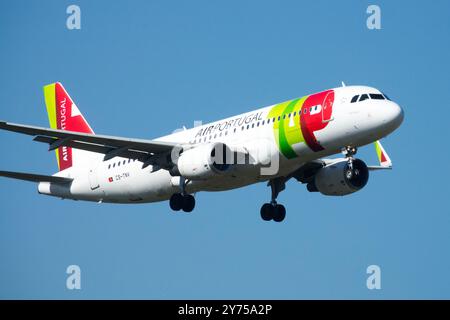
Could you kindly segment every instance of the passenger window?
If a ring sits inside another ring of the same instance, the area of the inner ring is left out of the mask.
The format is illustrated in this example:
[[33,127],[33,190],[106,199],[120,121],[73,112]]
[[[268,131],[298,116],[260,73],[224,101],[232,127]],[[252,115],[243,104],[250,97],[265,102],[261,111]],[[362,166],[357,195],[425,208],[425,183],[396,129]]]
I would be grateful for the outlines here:
[[384,100],[384,98],[382,94],[370,94],[370,98],[376,100]]
[[356,95],[351,99],[351,103],[353,103],[357,102],[359,95]]
[[363,94],[362,96],[361,94],[361,98],[360,96],[359,102],[363,101],[370,98],[369,97],[367,94]]

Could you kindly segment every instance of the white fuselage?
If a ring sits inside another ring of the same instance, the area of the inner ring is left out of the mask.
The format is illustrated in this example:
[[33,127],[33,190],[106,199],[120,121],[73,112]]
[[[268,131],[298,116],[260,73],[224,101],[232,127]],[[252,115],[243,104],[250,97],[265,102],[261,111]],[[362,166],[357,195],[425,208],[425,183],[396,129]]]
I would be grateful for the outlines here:
[[[396,129],[403,119],[403,112],[397,104],[389,100],[379,100],[369,99],[355,103],[350,101],[355,94],[380,93],[376,88],[357,86],[334,88],[334,101],[331,118],[324,120],[328,122],[325,128],[315,131],[315,137],[324,149],[315,152],[304,141],[291,145],[296,155],[288,158],[280,152],[274,128],[270,113],[274,106],[266,107],[233,117],[178,132],[156,139],[160,141],[173,142],[192,148],[202,144],[221,142],[235,150],[251,153],[262,149],[271,150],[279,160],[278,170],[270,175],[263,174],[261,170],[264,165],[261,161],[246,165],[235,166],[227,174],[215,176],[209,179],[189,180],[186,185],[186,192],[193,193],[200,191],[217,191],[237,188],[276,177],[288,175],[307,162],[339,153],[342,147],[349,146],[359,147],[384,137]],[[168,171],[163,169],[152,172],[152,165],[142,169],[142,162],[131,159],[118,157],[103,162],[103,155],[97,153],[87,165],[72,167],[54,175],[75,178],[70,185],[57,185],[46,182],[39,183],[38,187],[39,193],[71,199],[117,203],[140,203],[167,200],[173,194],[180,191],[180,177],[171,175]],[[286,121],[288,131],[291,122],[295,122],[300,110],[294,109],[290,120]],[[323,112],[321,105],[309,112]]]

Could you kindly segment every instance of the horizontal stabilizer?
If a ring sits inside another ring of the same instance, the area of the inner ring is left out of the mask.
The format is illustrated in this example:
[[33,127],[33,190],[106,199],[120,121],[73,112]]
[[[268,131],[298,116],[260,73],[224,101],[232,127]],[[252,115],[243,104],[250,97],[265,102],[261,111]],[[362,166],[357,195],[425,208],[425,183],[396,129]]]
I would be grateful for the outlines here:
[[26,173],[17,172],[5,171],[0,171],[0,176],[16,179],[34,182],[45,182],[58,183],[62,184],[65,183],[69,183],[73,181],[73,179],[69,178],[53,176],[42,175]]

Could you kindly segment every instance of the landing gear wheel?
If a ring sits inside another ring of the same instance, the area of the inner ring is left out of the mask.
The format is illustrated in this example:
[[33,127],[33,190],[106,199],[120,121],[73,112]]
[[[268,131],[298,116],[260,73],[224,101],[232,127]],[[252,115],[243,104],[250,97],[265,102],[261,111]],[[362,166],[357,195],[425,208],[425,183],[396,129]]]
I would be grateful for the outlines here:
[[265,221],[269,221],[273,219],[273,215],[274,207],[273,205],[269,203],[264,203],[260,210],[261,218]]
[[170,198],[169,205],[170,203],[170,208],[175,211],[178,211],[182,209],[183,205],[183,196],[179,193],[174,193]]
[[191,195],[184,195],[182,201],[182,207],[183,211],[187,212],[191,212],[194,209],[195,205],[195,198]]
[[353,170],[351,169],[347,169],[345,173],[345,177],[349,180],[351,180],[353,177]]
[[266,203],[261,207],[260,214],[261,212],[261,217],[264,221],[268,221],[273,220],[276,222],[281,222],[285,219],[286,215],[286,210],[284,206],[279,204],[273,203]]
[[276,222],[282,222],[285,218],[286,214],[286,210],[284,206],[282,205],[277,204],[274,208],[273,215],[273,220]]
[[176,193],[171,196],[169,203],[170,205],[171,210],[178,211],[182,210],[186,212],[190,212],[194,209],[195,205],[195,198],[191,195],[187,194],[183,195],[180,193]]

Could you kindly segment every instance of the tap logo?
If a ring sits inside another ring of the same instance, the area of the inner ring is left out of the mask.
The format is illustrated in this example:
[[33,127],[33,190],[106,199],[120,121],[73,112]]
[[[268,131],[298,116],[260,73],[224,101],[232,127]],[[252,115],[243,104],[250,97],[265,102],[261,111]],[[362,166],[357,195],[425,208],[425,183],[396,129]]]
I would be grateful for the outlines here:
[[325,149],[316,138],[315,132],[324,129],[332,119],[332,113],[335,94],[333,90],[329,90],[278,104],[273,107],[269,112],[267,121],[273,122],[273,129],[276,142],[280,151],[286,158],[291,159],[298,156],[294,150],[293,146],[300,143],[304,143],[312,150],[317,152]]
[[334,91],[332,90],[327,91],[311,95],[306,99],[301,109],[300,122],[301,129],[305,142],[311,150],[316,152],[324,150],[321,144],[316,139],[314,132],[324,129],[327,126],[331,119],[333,102],[334,102]]

